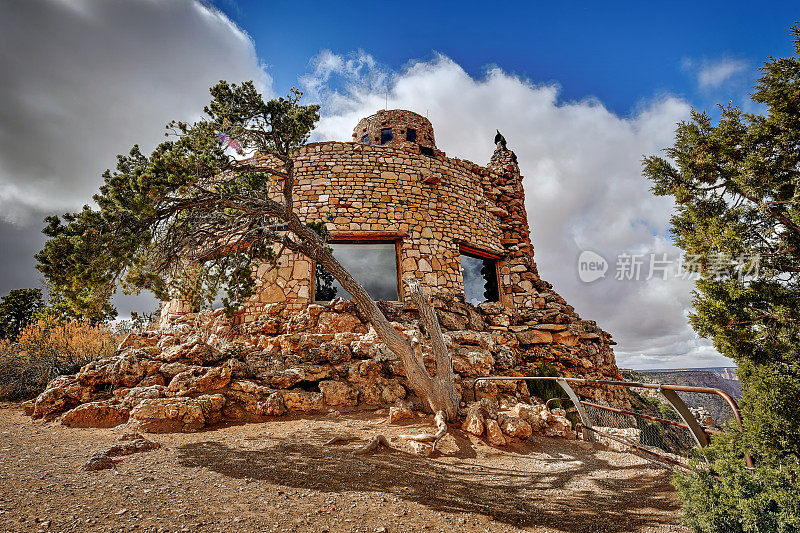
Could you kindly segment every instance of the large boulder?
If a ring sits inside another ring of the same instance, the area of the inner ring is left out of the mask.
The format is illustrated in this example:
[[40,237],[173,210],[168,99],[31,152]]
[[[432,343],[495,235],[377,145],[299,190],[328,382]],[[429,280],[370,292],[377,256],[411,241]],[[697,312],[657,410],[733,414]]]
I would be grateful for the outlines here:
[[324,406],[322,393],[310,392],[299,390],[283,391],[283,400],[286,410],[290,412],[299,412],[308,413],[323,410]]
[[507,444],[507,441],[497,421],[493,419],[488,419],[486,422],[486,437],[488,441],[491,445],[498,446],[502,446]]
[[470,377],[487,376],[491,374],[495,363],[494,358],[489,351],[481,348],[473,347],[461,347],[456,350],[452,357],[454,371],[465,377]]
[[95,389],[106,387],[133,387],[147,374],[148,367],[144,361],[147,354],[137,349],[128,349],[115,357],[91,362],[84,366],[77,375],[77,378],[82,385]]
[[48,388],[36,398],[33,410],[33,417],[36,418],[46,417],[63,411],[74,406],[92,400],[93,388],[80,383],[77,377],[73,376],[61,376],[55,379],[48,384]]
[[325,404],[331,406],[353,406],[357,404],[358,395],[358,391],[353,388],[346,383],[339,381],[328,380],[319,382],[319,387],[324,399]]
[[220,417],[226,399],[221,395],[204,395],[197,398],[177,397],[146,399],[139,403],[130,413],[130,418],[141,430],[152,433],[189,432],[197,431]]
[[71,427],[82,427],[111,428],[127,422],[129,415],[129,409],[119,404],[115,404],[107,401],[99,401],[82,404],[66,412],[61,419],[61,424]]
[[288,389],[302,382],[311,383],[315,383],[328,378],[331,376],[332,370],[330,366],[320,365],[305,364],[288,368],[275,373],[269,379],[270,386],[280,389]]
[[143,362],[141,357],[133,350],[118,357],[109,368],[108,373],[107,384],[116,387],[132,387],[138,384],[145,376],[147,372],[147,367]]
[[388,404],[392,404],[401,399],[405,398],[407,393],[406,389],[397,379],[379,379],[377,383],[381,390],[381,397],[383,401]]
[[546,423],[542,417],[542,412],[547,412],[547,408],[543,405],[535,405],[523,403],[517,403],[511,410],[510,414],[513,416],[521,419],[528,423],[533,431],[539,431]]
[[[264,416],[278,416],[284,413],[285,409],[281,393],[269,387],[261,385],[249,380],[238,380],[231,382],[229,390],[224,393],[228,399],[242,405],[245,412],[259,417]],[[232,418],[240,418],[240,416],[232,416]]]
[[361,321],[356,317],[348,313],[342,313],[323,311],[318,318],[316,330],[321,333],[329,333],[333,334],[345,332],[360,332],[365,329]]
[[513,438],[528,439],[532,434],[532,428],[530,424],[520,418],[503,414],[498,415],[498,422],[504,434]]
[[205,367],[195,366],[178,374],[172,379],[167,387],[166,392],[166,396],[186,396],[201,393],[205,393],[222,389],[230,383],[232,375],[232,371],[230,363],[225,365],[216,367]]
[[314,362],[319,363],[323,363],[328,362],[332,364],[338,364],[349,361],[351,358],[352,354],[348,346],[336,341],[330,341],[320,345],[315,357]]
[[520,344],[524,345],[543,344],[549,344],[553,342],[553,336],[549,331],[533,329],[533,330],[522,331],[515,333]]
[[145,399],[162,398],[166,396],[166,387],[162,385],[152,385],[150,386],[139,386],[117,392],[115,392],[115,396],[120,400],[121,405],[128,409],[131,409],[135,407]]
[[468,410],[464,421],[461,428],[466,432],[480,437],[483,434],[485,426],[485,420],[480,408],[475,407]]
[[552,409],[547,418],[547,426],[544,430],[544,434],[549,437],[571,438],[572,439],[576,438],[575,433],[572,429],[572,424],[566,416],[566,412],[562,409]]

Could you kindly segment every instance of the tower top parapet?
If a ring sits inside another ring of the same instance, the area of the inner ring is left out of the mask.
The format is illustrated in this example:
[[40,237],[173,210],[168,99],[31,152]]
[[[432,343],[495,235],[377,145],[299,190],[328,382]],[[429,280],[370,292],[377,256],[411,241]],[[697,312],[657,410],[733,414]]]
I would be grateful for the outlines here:
[[418,114],[408,110],[395,109],[397,110],[381,110],[374,114],[360,120],[353,131],[353,141],[368,144],[383,145],[393,147],[399,147],[406,143],[413,143],[419,145],[422,151],[426,149],[431,151],[436,148],[433,129],[432,125],[428,119]]

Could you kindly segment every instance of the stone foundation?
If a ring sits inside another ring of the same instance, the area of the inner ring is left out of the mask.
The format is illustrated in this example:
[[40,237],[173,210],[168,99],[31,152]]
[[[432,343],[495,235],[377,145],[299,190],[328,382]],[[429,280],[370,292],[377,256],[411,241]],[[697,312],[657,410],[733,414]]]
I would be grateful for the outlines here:
[[[56,378],[31,406],[33,417],[59,418],[67,425],[108,427],[128,421],[145,432],[192,431],[223,421],[260,421],[290,413],[312,413],[383,407],[403,400],[416,410],[425,408],[409,389],[400,360],[380,342],[372,328],[359,318],[352,303],[338,299],[327,305],[310,304],[297,312],[283,303],[269,305],[257,319],[243,324],[225,318],[220,310],[182,315],[163,329],[128,335],[114,358],[89,363],[75,375]],[[530,376],[540,361],[547,361],[565,375],[619,379],[607,338],[591,330],[591,323],[528,325],[510,325],[521,320],[499,304],[474,306],[439,296],[434,301],[442,323],[465,409],[474,399],[503,409],[528,399],[529,393],[524,382],[478,382],[476,399],[472,397],[472,379],[487,375]],[[415,310],[394,309],[392,325],[403,333],[423,339]],[[505,433],[524,435],[524,424],[508,426],[501,419],[497,423]],[[596,399],[615,401],[614,392],[583,390]],[[425,364],[433,374],[434,360],[430,347],[423,341]]]

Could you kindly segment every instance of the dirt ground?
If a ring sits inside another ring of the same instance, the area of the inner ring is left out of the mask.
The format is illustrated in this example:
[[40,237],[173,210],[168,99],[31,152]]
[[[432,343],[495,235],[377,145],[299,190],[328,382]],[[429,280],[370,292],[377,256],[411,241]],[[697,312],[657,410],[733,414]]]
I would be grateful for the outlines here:
[[[24,417],[18,405],[0,405],[0,531],[136,531],[149,532],[330,531],[395,532],[404,531],[489,531],[584,532],[687,531],[679,525],[679,507],[667,472],[634,455],[580,447],[577,442],[539,437],[498,450],[454,428],[450,452],[430,458],[415,455],[394,435],[432,430],[432,418],[419,418],[399,426],[386,424],[386,411],[322,415],[315,418],[288,418],[257,424],[225,426],[192,434],[144,435],[162,445],[158,450],[126,456],[115,468],[93,472],[80,470],[90,455],[113,446],[125,429],[73,429]],[[394,447],[363,456],[353,456],[350,452],[378,433],[386,434]],[[325,446],[325,442],[336,436],[348,437],[346,442]]]

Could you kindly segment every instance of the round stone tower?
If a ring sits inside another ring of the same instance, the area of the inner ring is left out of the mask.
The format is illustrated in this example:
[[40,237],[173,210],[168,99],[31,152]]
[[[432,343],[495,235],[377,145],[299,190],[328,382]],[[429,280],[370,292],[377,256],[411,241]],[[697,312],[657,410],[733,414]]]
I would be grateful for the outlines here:
[[353,141],[365,144],[380,145],[397,148],[409,143],[415,144],[420,147],[420,152],[432,155],[434,147],[436,147],[432,125],[428,119],[416,113],[406,110],[381,110],[376,113],[359,121],[353,132]]

